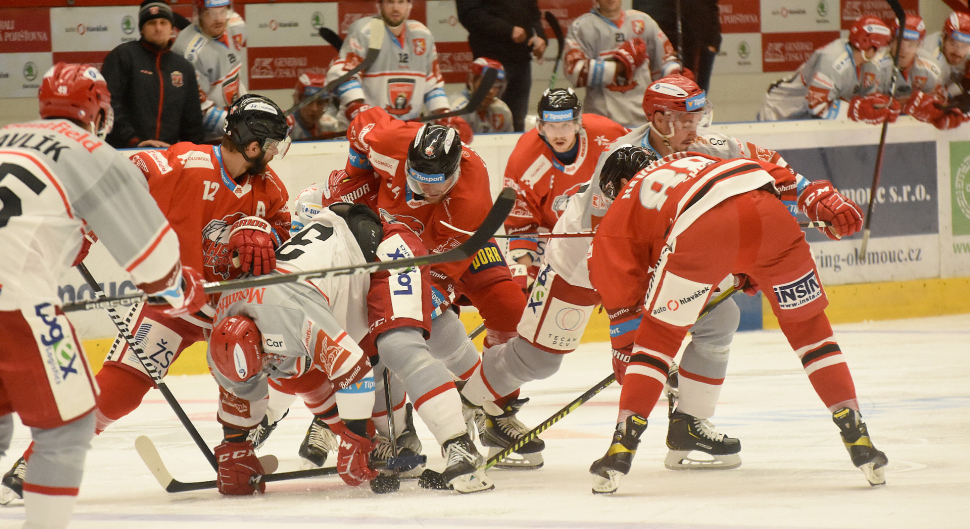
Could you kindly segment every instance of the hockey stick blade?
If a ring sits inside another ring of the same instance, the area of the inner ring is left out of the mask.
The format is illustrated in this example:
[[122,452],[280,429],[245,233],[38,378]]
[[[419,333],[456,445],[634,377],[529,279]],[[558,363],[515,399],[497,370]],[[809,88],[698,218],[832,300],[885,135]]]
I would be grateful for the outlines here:
[[[176,480],[165,466],[153,442],[147,436],[139,436],[135,442],[136,450],[160,485],[169,493],[173,493],[212,489],[219,487],[216,480],[210,480],[198,482],[184,482]],[[255,484],[260,482],[264,483],[338,474],[336,467],[324,467],[315,469],[277,473],[271,473],[260,476],[252,482]],[[275,456],[262,456],[259,461],[267,468],[273,467],[274,471],[277,465]]]
[[[486,244],[503,224],[515,202],[515,192],[510,188],[504,188],[499,194],[493,206],[476,232],[456,248],[440,253],[398,260],[283,274],[275,274],[204,284],[205,291],[210,294],[230,290],[246,288],[256,288],[275,284],[301,282],[310,279],[323,278],[344,275],[367,274],[384,270],[403,269],[463,260],[472,256]],[[64,313],[95,308],[104,308],[148,299],[144,293],[140,293],[99,300],[85,301],[63,304],[62,309]]]
[[338,50],[342,47],[343,43],[343,39],[341,39],[337,33],[330,29],[325,27],[320,27],[318,30],[318,34],[330,45]]
[[460,116],[469,114],[479,108],[487,96],[497,79],[498,71],[489,67],[483,74],[478,87],[470,96],[466,105],[459,109],[454,110],[442,113],[421,116],[413,120],[419,122],[430,122],[445,118]]
[[305,98],[285,111],[284,115],[289,116],[308,104],[321,98],[326,97],[333,93],[339,87],[360,72],[371,67],[376,61],[382,47],[385,32],[383,20],[379,17],[375,17],[368,23],[369,35],[368,49],[365,57],[362,62],[352,69],[331,82],[326,84],[322,90],[310,96]]

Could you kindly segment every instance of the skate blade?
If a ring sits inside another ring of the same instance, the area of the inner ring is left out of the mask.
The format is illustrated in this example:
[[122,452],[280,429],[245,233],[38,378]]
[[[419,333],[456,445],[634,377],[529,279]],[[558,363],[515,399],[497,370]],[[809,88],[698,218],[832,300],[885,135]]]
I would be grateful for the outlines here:
[[[690,451],[670,450],[664,461],[665,468],[673,470],[727,470],[737,468],[741,465],[741,459],[739,454],[719,455],[713,455],[700,451]],[[693,453],[696,457],[690,457]]]
[[606,470],[608,477],[604,477],[594,473],[594,482],[592,488],[592,492],[595,494],[612,494],[617,490],[621,479],[624,474],[615,470]]
[[448,484],[458,492],[464,494],[487,491],[495,488],[493,483],[487,476],[484,470],[480,469],[470,474],[462,475],[453,478]]
[[0,485],[0,506],[14,506],[22,503],[22,497],[13,490],[5,485]]
[[301,460],[300,469],[303,470],[312,470],[320,468],[324,465],[323,464],[319,465],[312,461],[302,457],[299,459]]
[[885,485],[885,466],[881,466],[877,468],[875,462],[870,462],[859,467],[872,487],[883,486]]
[[[495,468],[517,470],[531,470],[540,468],[544,465],[544,460],[540,452],[525,454],[521,454],[513,452],[513,453],[498,461],[494,466]],[[489,453],[488,460],[505,449],[499,447],[489,447]]]

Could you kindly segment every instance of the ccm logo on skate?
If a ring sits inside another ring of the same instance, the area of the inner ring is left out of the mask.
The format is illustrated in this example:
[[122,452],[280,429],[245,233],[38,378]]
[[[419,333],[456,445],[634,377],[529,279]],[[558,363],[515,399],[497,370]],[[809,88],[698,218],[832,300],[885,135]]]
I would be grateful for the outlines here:
[[773,289],[780,309],[795,309],[805,305],[821,297],[822,293],[820,283],[816,275],[814,269],[802,277],[792,282],[776,286]]

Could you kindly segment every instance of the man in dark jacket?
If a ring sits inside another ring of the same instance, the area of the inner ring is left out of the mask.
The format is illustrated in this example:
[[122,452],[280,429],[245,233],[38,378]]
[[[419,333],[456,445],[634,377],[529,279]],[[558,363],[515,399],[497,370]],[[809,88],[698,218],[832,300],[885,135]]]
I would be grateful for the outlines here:
[[531,85],[531,63],[532,55],[539,59],[544,54],[547,40],[541,24],[537,0],[456,0],[459,21],[469,32],[469,44],[474,57],[485,57],[499,61],[505,68],[507,86],[501,98],[509,107],[513,116],[514,130],[523,132],[525,117],[528,111]]
[[108,143],[116,148],[133,147],[152,147],[165,148],[182,140],[200,144],[203,139],[202,116],[197,82],[194,68],[183,56],[170,52],[173,14],[169,6],[162,0],[146,0],[141,3],[139,14],[140,41],[121,44],[109,53],[101,68],[112,96],[112,105],[114,113],[114,126],[107,139]]

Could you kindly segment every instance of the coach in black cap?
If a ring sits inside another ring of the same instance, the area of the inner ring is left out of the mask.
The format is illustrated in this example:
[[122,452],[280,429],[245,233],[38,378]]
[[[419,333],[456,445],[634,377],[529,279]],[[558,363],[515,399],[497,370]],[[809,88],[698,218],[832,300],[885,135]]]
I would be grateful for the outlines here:
[[101,68],[112,96],[112,107],[114,111],[114,126],[107,139],[109,144],[117,148],[132,147],[149,147],[164,148],[181,140],[199,143],[203,140],[202,117],[195,71],[192,65],[180,55],[170,52],[174,17],[171,8],[162,0],[145,0],[140,5],[138,18],[141,37],[139,41],[121,44],[109,53]]

